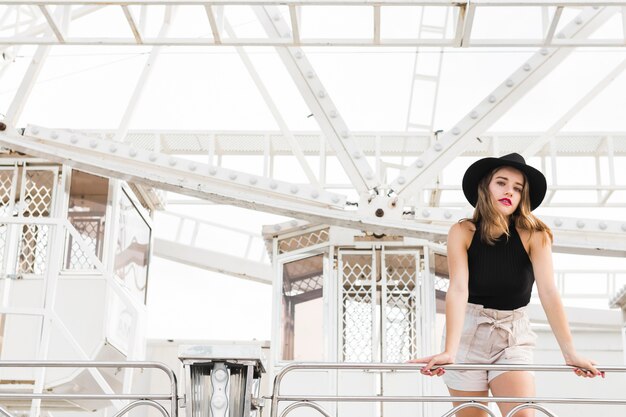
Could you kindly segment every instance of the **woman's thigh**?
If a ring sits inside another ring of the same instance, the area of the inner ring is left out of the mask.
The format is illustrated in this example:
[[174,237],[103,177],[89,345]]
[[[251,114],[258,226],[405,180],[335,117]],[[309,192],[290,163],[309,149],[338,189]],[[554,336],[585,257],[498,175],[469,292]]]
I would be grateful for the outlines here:
[[[475,407],[469,407],[459,411],[454,415],[457,417],[486,417],[488,416],[486,412],[482,410]],[[464,391],[456,390],[448,388],[451,396],[456,397],[488,397],[488,391]],[[455,407],[463,403],[460,402],[453,402],[454,407]],[[486,405],[486,403],[482,403],[480,404]]]
[[[490,382],[490,388],[493,396],[502,397],[535,397],[535,384],[534,377],[531,373],[523,371],[510,371],[499,375]],[[497,403],[503,417],[504,417],[515,407],[520,403]],[[513,417],[535,417],[534,409],[524,409],[515,413]]]

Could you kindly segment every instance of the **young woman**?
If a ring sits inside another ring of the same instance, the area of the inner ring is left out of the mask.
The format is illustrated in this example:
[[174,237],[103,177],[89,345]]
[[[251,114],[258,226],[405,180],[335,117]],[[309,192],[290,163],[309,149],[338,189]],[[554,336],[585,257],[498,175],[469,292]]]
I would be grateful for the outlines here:
[[[471,165],[465,173],[462,185],[465,196],[475,208],[473,218],[463,220],[453,225],[449,232],[447,246],[450,284],[446,297],[446,326],[443,352],[432,356],[411,360],[416,363],[426,363],[421,372],[430,376],[443,376],[451,396],[487,396],[490,389],[494,396],[515,397],[535,397],[533,373],[521,371],[448,371],[436,366],[455,362],[489,364],[531,364],[536,336],[530,328],[526,307],[530,300],[533,283],[536,282],[540,300],[567,364],[575,366],[576,375],[587,377],[602,375],[595,367],[595,362],[578,355],[573,345],[572,338],[560,296],[554,282],[551,250],[552,234],[549,228],[531,213],[542,201],[546,192],[546,180],[541,172],[526,164],[522,155],[514,153],[498,158],[484,158]],[[486,417],[485,411],[470,407],[457,412],[457,417]],[[517,403],[497,403],[504,417]],[[516,413],[515,417],[534,416],[532,409],[524,409]]]

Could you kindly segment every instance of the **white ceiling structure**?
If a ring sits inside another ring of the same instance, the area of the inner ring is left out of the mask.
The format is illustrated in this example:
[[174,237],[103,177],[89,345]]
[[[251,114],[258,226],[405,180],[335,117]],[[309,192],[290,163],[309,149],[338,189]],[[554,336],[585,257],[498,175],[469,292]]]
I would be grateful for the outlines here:
[[[0,144],[4,147],[100,174],[139,183],[155,209],[163,209],[206,202],[221,203],[305,221],[350,227],[377,233],[400,234],[442,241],[451,222],[469,212],[459,187],[461,170],[477,157],[519,152],[548,175],[549,189],[542,218],[554,229],[556,251],[626,257],[626,218],[614,215],[626,207],[626,104],[622,95],[626,62],[626,1],[434,1],[388,0],[108,1],[90,0],[22,1],[0,0],[0,112],[3,116]],[[255,260],[238,271],[237,259],[216,260],[215,270],[265,281],[269,272],[265,264],[254,277]],[[573,217],[557,210],[589,208],[587,216]],[[159,202],[152,188],[176,193]],[[163,243],[157,254],[175,250]],[[384,206],[384,216],[375,215]]]

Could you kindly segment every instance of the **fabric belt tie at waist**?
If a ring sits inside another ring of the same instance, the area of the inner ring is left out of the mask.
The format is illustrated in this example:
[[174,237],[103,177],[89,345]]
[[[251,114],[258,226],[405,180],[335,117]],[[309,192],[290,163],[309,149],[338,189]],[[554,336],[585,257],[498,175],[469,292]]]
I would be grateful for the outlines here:
[[492,317],[481,311],[479,316],[477,320],[477,326],[484,324],[490,324],[490,332],[496,329],[502,330],[507,333],[509,347],[515,344],[515,338],[513,332],[514,313],[508,316],[500,319],[496,319]]

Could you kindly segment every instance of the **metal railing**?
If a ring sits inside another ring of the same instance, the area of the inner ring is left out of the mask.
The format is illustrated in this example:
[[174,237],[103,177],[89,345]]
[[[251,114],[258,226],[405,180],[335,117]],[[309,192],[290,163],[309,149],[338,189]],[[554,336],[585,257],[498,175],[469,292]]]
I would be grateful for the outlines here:
[[[111,368],[122,369],[127,368],[144,369],[148,368],[162,370],[170,380],[170,394],[120,394],[116,393],[98,394],[72,394],[36,393],[18,393],[0,392],[0,401],[8,399],[35,400],[53,399],[58,400],[123,400],[132,401],[120,409],[113,417],[121,417],[133,409],[140,406],[149,406],[157,409],[163,417],[178,417],[177,381],[174,372],[164,364],[156,362],[136,362],[130,361],[116,362],[80,361],[0,361],[0,368],[14,368],[18,367],[25,368]],[[7,417],[15,417],[8,411],[0,406],[0,415]],[[162,405],[157,401],[170,401],[170,412]]]
[[[444,413],[441,417],[451,417],[458,411],[465,408],[477,408],[485,411],[492,417],[497,417],[490,409],[480,402],[511,403],[520,404],[509,411],[505,417],[512,417],[519,411],[525,409],[534,409],[539,410],[549,417],[558,417],[554,413],[539,403],[552,404],[587,404],[620,405],[626,406],[626,396],[622,398],[568,398],[546,397],[487,397],[469,396],[465,397],[449,396],[412,396],[366,395],[353,396],[337,395],[280,395],[281,383],[286,374],[298,370],[352,370],[375,371],[417,371],[426,364],[350,363],[294,363],[286,366],[276,375],[271,400],[271,412],[270,417],[285,417],[293,410],[302,407],[312,408],[325,417],[334,417],[317,402],[381,402],[428,403],[459,402],[463,403]],[[569,366],[559,365],[494,365],[472,364],[453,364],[442,366],[445,370],[489,370],[512,371],[565,372],[571,372],[574,368]],[[626,372],[626,366],[601,366],[596,369],[605,372]],[[291,402],[288,406],[278,415],[278,402]]]

